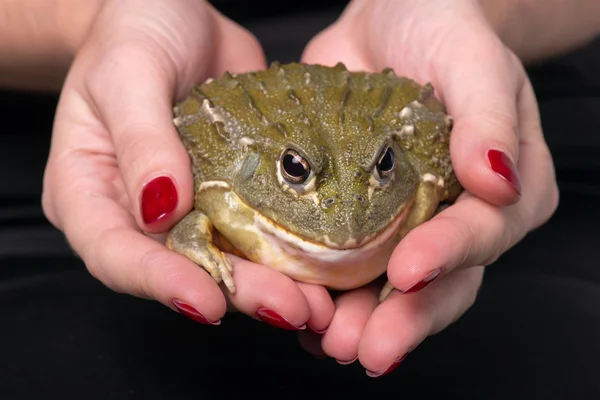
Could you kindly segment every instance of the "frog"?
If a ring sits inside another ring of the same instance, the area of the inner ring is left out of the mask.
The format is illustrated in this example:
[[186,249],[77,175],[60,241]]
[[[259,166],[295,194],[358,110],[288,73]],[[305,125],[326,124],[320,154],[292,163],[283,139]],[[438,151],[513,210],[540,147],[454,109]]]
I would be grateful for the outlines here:
[[[166,246],[203,268],[233,295],[236,291],[231,254],[271,268],[298,282],[321,285],[333,291],[351,290],[375,281],[386,273],[392,252],[407,233],[453,203],[462,190],[452,167],[449,145],[453,122],[444,104],[436,97],[432,83],[420,84],[410,78],[397,75],[390,67],[379,72],[351,71],[342,63],[332,66],[296,62],[286,63],[272,62],[267,68],[238,74],[226,72],[217,79],[211,78],[192,87],[187,97],[173,106],[173,123],[189,156],[194,183],[193,209],[171,228],[166,237]],[[381,302],[394,289],[388,280],[381,291]]]

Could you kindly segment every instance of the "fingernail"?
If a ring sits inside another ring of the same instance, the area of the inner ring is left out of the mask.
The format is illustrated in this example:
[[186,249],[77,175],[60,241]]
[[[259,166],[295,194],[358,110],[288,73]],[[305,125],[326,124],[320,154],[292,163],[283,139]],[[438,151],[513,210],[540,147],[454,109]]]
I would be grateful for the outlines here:
[[436,269],[428,274],[427,276],[420,281],[410,287],[406,290],[402,292],[404,294],[413,293],[421,290],[427,286],[432,282],[441,274],[442,270],[440,269]]
[[288,330],[304,330],[306,327],[305,323],[301,326],[295,326],[290,323],[284,318],[275,312],[264,307],[260,308],[256,311],[256,316],[259,320],[277,328]]
[[336,359],[337,363],[341,364],[342,365],[348,365],[353,363],[359,358],[357,357],[356,357],[352,359],[347,361],[341,360]]
[[309,324],[306,324],[307,331],[309,331],[316,334],[321,335],[322,335],[326,332],[328,328],[325,328],[321,330],[318,330],[314,328]]
[[407,353],[401,357],[397,360],[389,367],[386,370],[378,372],[367,370],[366,369],[366,374],[370,377],[374,378],[382,376],[390,373],[396,369],[408,355],[408,353]]
[[488,151],[488,158],[492,170],[498,174],[503,179],[510,184],[513,189],[520,195],[522,190],[519,173],[510,158],[503,152],[493,149]]
[[210,321],[200,313],[194,308],[188,304],[177,299],[173,299],[173,303],[180,313],[189,318],[195,321],[203,324],[212,325],[220,325],[221,321],[219,320],[215,322]]
[[144,223],[150,224],[162,219],[175,210],[178,200],[177,192],[173,181],[168,177],[158,177],[149,182],[144,186],[141,197],[141,212]]

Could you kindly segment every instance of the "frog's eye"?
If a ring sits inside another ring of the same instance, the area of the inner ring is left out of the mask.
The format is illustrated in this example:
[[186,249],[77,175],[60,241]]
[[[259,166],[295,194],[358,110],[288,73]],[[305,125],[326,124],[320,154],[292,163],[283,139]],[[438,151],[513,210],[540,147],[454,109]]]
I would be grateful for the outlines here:
[[393,149],[389,146],[384,148],[381,153],[376,165],[377,172],[380,178],[384,179],[388,178],[391,174],[395,166],[395,157]]
[[291,184],[301,184],[305,182],[309,176],[311,171],[310,165],[307,160],[294,150],[288,149],[283,154],[281,161],[281,169],[283,177]]

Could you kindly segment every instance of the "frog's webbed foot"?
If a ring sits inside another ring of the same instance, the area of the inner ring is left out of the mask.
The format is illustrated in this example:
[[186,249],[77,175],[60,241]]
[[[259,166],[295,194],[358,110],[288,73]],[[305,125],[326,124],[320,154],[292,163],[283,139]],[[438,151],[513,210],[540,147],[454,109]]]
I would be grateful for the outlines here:
[[167,236],[166,243],[167,247],[172,250],[185,256],[192,261],[201,266],[219,283],[223,282],[231,293],[235,293],[235,285],[232,276],[232,264],[228,257],[214,244],[213,240],[214,226],[206,215],[200,211],[194,210],[173,227]]

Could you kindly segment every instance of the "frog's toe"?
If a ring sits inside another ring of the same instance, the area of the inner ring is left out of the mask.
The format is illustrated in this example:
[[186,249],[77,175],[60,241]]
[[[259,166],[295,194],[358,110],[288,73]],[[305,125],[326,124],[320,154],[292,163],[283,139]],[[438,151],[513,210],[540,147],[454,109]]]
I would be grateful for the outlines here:
[[379,300],[380,304],[382,302],[389,296],[391,292],[395,289],[389,281],[386,281],[386,282],[381,291],[379,296]]
[[[234,294],[236,290],[235,286],[231,272],[232,272],[232,265],[226,255],[223,256],[224,263],[220,264],[221,269],[220,270],[220,275],[223,282],[230,292],[230,293]],[[222,267],[225,266],[225,268]]]
[[228,289],[232,294],[235,293],[235,287],[232,275],[233,267],[231,262],[227,256],[217,248],[211,245],[208,250],[210,254],[202,265],[211,275],[217,283],[223,282]]

